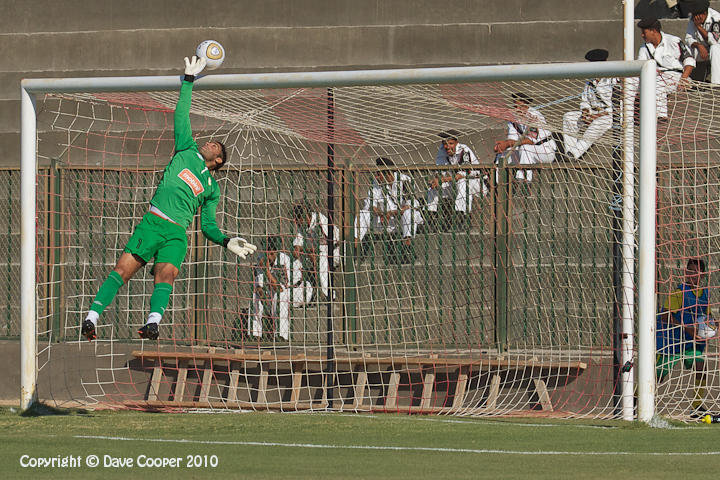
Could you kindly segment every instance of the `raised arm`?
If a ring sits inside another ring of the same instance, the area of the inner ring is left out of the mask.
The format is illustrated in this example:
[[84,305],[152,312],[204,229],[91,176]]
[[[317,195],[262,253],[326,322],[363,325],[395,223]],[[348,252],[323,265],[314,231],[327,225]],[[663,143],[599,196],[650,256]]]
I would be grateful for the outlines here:
[[209,240],[220,245],[226,246],[228,242],[228,237],[221,232],[216,222],[216,211],[219,200],[219,191],[216,187],[212,193],[205,201],[201,208],[201,229],[204,236]]
[[192,89],[195,76],[201,72],[205,65],[205,59],[194,57],[190,61],[186,56],[185,61],[185,75],[182,82],[179,97],[174,114],[174,128],[175,152],[183,151],[193,146],[198,147],[192,138],[192,134],[189,116],[192,96]]

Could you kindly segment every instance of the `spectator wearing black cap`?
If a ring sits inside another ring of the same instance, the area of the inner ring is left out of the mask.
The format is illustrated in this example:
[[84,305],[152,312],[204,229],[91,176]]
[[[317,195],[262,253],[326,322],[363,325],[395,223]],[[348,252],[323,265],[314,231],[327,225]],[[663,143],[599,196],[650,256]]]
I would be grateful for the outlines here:
[[[667,119],[668,114],[667,101],[667,94],[676,91],[679,85],[689,77],[696,63],[688,47],[678,37],[662,32],[660,21],[654,18],[640,20],[637,25],[641,30],[642,37],[645,42],[640,48],[638,54],[638,60],[656,60],[659,76],[656,90],[657,94],[657,116],[661,119]],[[632,89],[637,90],[636,83]]]
[[[563,117],[564,145],[565,152],[570,160],[577,160],[589,149],[591,145],[605,134],[612,127],[612,97],[613,87],[616,81],[614,78],[597,78],[587,81],[581,96],[580,110],[565,113]],[[588,51],[584,58],[591,62],[607,61],[609,51],[602,49],[595,49]]]
[[[509,163],[524,165],[539,163],[548,163],[553,162],[557,146],[550,131],[545,128],[546,121],[543,115],[536,109],[530,106],[533,99],[526,94],[520,92],[511,94],[514,106],[514,119],[508,122],[508,130],[507,139],[495,141],[494,151],[496,155],[496,163],[499,163],[499,156],[510,154]],[[532,182],[533,174],[532,170],[517,170],[515,179]]]
[[720,84],[720,13],[710,8],[708,0],[699,0],[689,4],[690,17],[685,37],[685,43],[693,53],[696,61],[710,61],[710,82],[716,84]]

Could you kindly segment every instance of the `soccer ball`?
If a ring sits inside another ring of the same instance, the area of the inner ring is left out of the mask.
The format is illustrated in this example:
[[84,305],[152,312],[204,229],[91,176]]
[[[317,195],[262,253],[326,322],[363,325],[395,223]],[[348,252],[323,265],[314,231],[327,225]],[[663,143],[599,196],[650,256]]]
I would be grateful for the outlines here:
[[212,40],[206,40],[199,44],[196,50],[196,54],[198,58],[206,58],[206,70],[214,70],[221,66],[225,58],[225,50],[219,42]]
[[716,335],[716,331],[712,328],[710,326],[707,322],[707,316],[703,315],[698,317],[697,322],[696,336],[699,338],[706,339],[712,338]]

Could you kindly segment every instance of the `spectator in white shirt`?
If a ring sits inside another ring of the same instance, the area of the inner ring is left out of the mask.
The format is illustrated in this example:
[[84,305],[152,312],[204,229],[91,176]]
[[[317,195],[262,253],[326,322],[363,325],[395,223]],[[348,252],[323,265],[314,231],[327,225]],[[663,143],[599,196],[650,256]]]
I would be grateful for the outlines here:
[[[433,215],[441,216],[450,215],[449,210],[442,208],[438,209],[441,203],[441,199],[451,199],[454,195],[454,218],[436,218],[436,223],[446,228],[454,225],[462,230],[469,228],[469,215],[472,209],[474,198],[482,192],[482,183],[481,172],[477,170],[448,170],[430,178],[427,202],[427,210]],[[470,147],[458,141],[458,132],[450,130],[439,135],[443,140],[436,156],[436,165],[479,165],[479,161]]]
[[708,0],[701,0],[690,5],[690,15],[687,29],[685,37],[685,44],[689,47],[693,54],[696,61],[710,61],[710,82],[716,84],[720,84],[720,13],[710,8]]
[[[690,75],[696,64],[695,60],[688,48],[678,37],[662,32],[660,21],[654,18],[640,20],[637,25],[641,30],[641,35],[645,43],[638,51],[638,60],[656,60],[658,72],[657,93],[657,115],[659,119],[668,119],[667,94],[676,91],[679,87]],[[636,93],[637,87],[637,80],[631,87]]]
[[[293,244],[294,248],[299,248],[309,261],[308,267],[310,272],[319,282],[323,295],[330,296],[329,253],[329,238],[330,232],[328,218],[323,213],[310,211],[305,204],[295,204],[293,208],[293,221],[296,227],[296,234]],[[339,229],[335,224],[332,229],[333,237],[333,265],[338,269],[341,260],[340,253],[341,238]],[[295,258],[299,258],[298,253]]]
[[[362,251],[366,249],[362,243],[368,233],[381,234],[387,234],[386,237],[397,236],[398,230],[404,246],[409,248],[412,238],[416,236],[418,226],[424,224],[424,219],[420,211],[420,203],[412,197],[411,177],[403,173],[390,171],[387,167],[394,167],[394,162],[384,157],[376,158],[376,166],[381,168],[375,172],[373,181],[362,207],[355,220],[355,237],[360,244]],[[395,255],[392,260],[406,263],[411,260],[410,255]],[[382,241],[392,241],[389,237]]]
[[[494,151],[497,155],[495,162],[499,163],[500,156],[505,155],[509,152],[509,164],[515,164],[526,165],[538,163],[550,163],[554,160],[556,149],[556,144],[550,131],[545,128],[546,122],[544,116],[536,109],[530,106],[532,98],[522,92],[512,94],[515,110],[515,116],[514,121],[508,121],[508,132],[506,140],[499,140],[495,142]],[[534,174],[531,170],[517,170],[516,175],[517,180],[531,182]]]
[[[580,105],[580,110],[565,113],[563,117],[564,149],[570,160],[577,160],[589,149],[591,145],[604,135],[612,126],[612,114],[613,110],[612,101],[613,86],[615,82],[615,78],[597,78],[587,81],[582,93]],[[608,51],[603,49],[595,49],[587,52],[585,59],[591,62],[606,61],[608,57]]]

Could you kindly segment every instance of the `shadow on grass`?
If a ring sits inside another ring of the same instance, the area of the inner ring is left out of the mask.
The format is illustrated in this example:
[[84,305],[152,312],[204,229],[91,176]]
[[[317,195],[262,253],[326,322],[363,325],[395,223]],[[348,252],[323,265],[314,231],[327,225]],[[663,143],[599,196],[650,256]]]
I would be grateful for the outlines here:
[[41,403],[34,403],[30,408],[20,413],[20,416],[27,417],[57,416],[76,415],[89,415],[90,411],[82,409],[57,408]]

